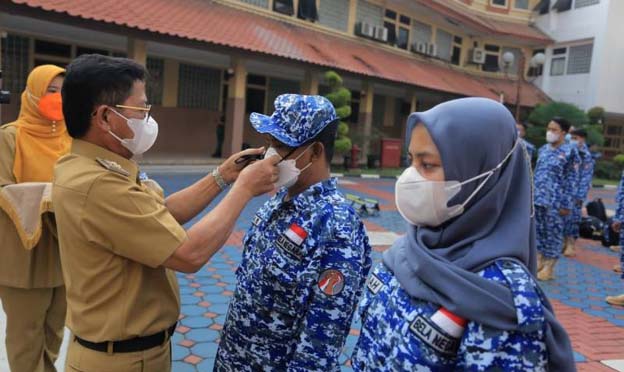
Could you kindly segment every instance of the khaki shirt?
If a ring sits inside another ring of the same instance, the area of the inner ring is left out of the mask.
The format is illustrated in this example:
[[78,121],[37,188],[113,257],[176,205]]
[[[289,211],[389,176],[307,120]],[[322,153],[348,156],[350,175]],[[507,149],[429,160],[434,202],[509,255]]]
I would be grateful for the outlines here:
[[[0,209],[0,285],[5,286],[28,289],[35,288],[51,288],[63,285],[63,280],[58,246],[55,234],[55,227],[54,216],[48,213],[44,215],[42,223],[42,234],[38,244],[31,250],[26,250],[23,246],[14,224],[5,212]],[[15,145],[16,127],[11,125],[0,126],[0,187],[17,183],[13,174],[13,169],[15,154]]]
[[92,342],[114,341],[155,334],[168,328],[177,321],[180,308],[179,291],[175,274],[161,265],[186,238],[186,233],[169,212],[162,196],[146,187],[137,179],[138,169],[136,164],[103,148],[81,140],[74,140],[71,153],[60,159],[56,166],[52,195],[56,215],[68,304],[67,325],[75,335]]

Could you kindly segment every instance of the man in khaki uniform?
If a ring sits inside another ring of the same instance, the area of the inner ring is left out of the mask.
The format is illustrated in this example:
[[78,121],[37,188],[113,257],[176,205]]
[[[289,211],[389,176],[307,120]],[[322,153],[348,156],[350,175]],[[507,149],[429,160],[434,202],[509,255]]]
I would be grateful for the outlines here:
[[[52,182],[53,167],[58,158],[68,152],[71,140],[67,133],[62,116],[60,93],[65,70],[52,64],[36,67],[29,75],[26,88],[22,95],[19,117],[16,121],[0,127],[0,299],[7,318],[6,347],[11,372],[44,372],[55,371],[54,363],[58,355],[62,341],[66,307],[65,295],[54,218],[50,213],[40,214],[40,203],[29,204],[12,201],[4,197],[6,189],[41,183]],[[25,242],[22,238],[18,215],[29,215],[37,220],[38,231]],[[37,199],[35,195],[28,195],[31,200]]]
[[[271,191],[278,175],[276,164],[280,158],[274,157],[253,163],[242,170],[236,160],[245,155],[260,155],[264,149],[250,149],[231,157],[214,172],[191,186],[164,199],[161,192],[152,189],[138,179],[138,167],[130,158],[146,151],[156,140],[157,125],[149,113],[145,92],[145,68],[130,60],[94,55],[78,57],[68,68],[63,93],[65,117],[70,135],[74,138],[71,153],[59,161],[56,167],[52,198],[55,207],[68,304],[67,325],[75,336],[69,347],[66,365],[67,371],[167,371],[171,370],[170,337],[174,330],[180,307],[177,281],[172,270],[191,272],[198,271],[226,241],[242,209],[253,196]],[[231,190],[215,208],[187,231],[180,226],[201,212],[227,184],[234,182]]]

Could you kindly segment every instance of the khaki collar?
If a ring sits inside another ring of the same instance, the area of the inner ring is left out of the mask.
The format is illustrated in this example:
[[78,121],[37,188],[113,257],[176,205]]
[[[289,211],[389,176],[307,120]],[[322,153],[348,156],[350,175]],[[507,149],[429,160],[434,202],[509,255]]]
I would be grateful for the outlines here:
[[118,164],[124,171],[128,173],[128,178],[132,180],[136,180],[138,175],[138,165],[133,161],[125,158],[102,147],[86,141],[75,139],[72,144],[71,153],[79,155],[98,161],[101,165],[103,161],[113,165]]

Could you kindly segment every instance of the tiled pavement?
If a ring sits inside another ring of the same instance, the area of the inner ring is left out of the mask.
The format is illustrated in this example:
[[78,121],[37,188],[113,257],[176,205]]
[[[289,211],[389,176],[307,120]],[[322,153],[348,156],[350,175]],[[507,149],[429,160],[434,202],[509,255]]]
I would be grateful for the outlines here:
[[[611,269],[618,261],[618,254],[590,241],[580,241],[577,257],[572,259],[562,258],[556,268],[557,280],[543,285],[544,290],[552,301],[557,315],[571,336],[579,371],[624,371],[624,308],[611,307],[604,300],[605,296],[624,292],[624,282]],[[255,212],[268,198],[262,197],[253,200],[244,211],[226,245],[199,272],[190,275],[178,274],[182,304],[180,324],[173,338],[174,372],[212,371],[220,331],[225,320],[228,303],[235,288],[235,271],[241,257],[241,240],[252,219]],[[340,179],[340,187],[344,192],[379,199],[382,211],[380,215],[364,219],[374,245],[373,259],[377,262],[390,243],[392,234],[403,234],[405,226],[394,205],[393,180],[351,179]],[[169,194],[191,183],[200,176],[179,174],[162,175],[151,174]],[[357,339],[359,324],[356,318],[341,358],[343,371],[350,371],[348,358]],[[614,209],[614,190],[597,189],[592,191],[590,198],[602,197],[608,209]]]
[[[624,308],[611,307],[603,299],[608,295],[624,292],[624,283],[611,269],[618,261],[617,254],[591,241],[580,241],[577,258],[571,259],[562,258],[556,269],[557,280],[542,286],[554,304],[558,316],[571,336],[579,371],[624,371]],[[235,271],[241,255],[241,239],[249,225],[255,211],[267,198],[257,198],[246,208],[226,246],[198,273],[191,275],[179,275],[182,299],[182,316],[178,330],[173,339],[174,372],[196,371],[211,371],[221,328],[227,311],[227,304],[235,288]],[[374,247],[374,260],[378,261],[388,244],[381,233],[403,234],[405,226],[394,205],[393,180],[341,179],[340,186],[343,191],[361,196],[376,198],[380,201],[382,211],[379,216],[365,219],[366,226],[373,239],[383,244]],[[154,176],[169,193],[193,181],[194,177],[175,175],[171,176]],[[351,351],[357,339],[359,324],[356,318],[341,359],[345,371],[351,370],[348,360]],[[590,197],[602,197],[608,209],[614,209],[614,190],[596,189]]]

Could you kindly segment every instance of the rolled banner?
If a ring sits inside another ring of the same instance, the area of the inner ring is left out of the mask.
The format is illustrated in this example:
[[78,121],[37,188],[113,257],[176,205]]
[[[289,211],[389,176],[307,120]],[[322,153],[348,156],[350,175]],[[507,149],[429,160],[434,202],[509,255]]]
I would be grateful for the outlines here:
[[42,217],[44,213],[50,212],[54,212],[51,197],[52,183],[32,182],[7,185],[0,189],[0,207],[9,217],[14,224],[24,248],[30,250],[38,244],[42,231]]

